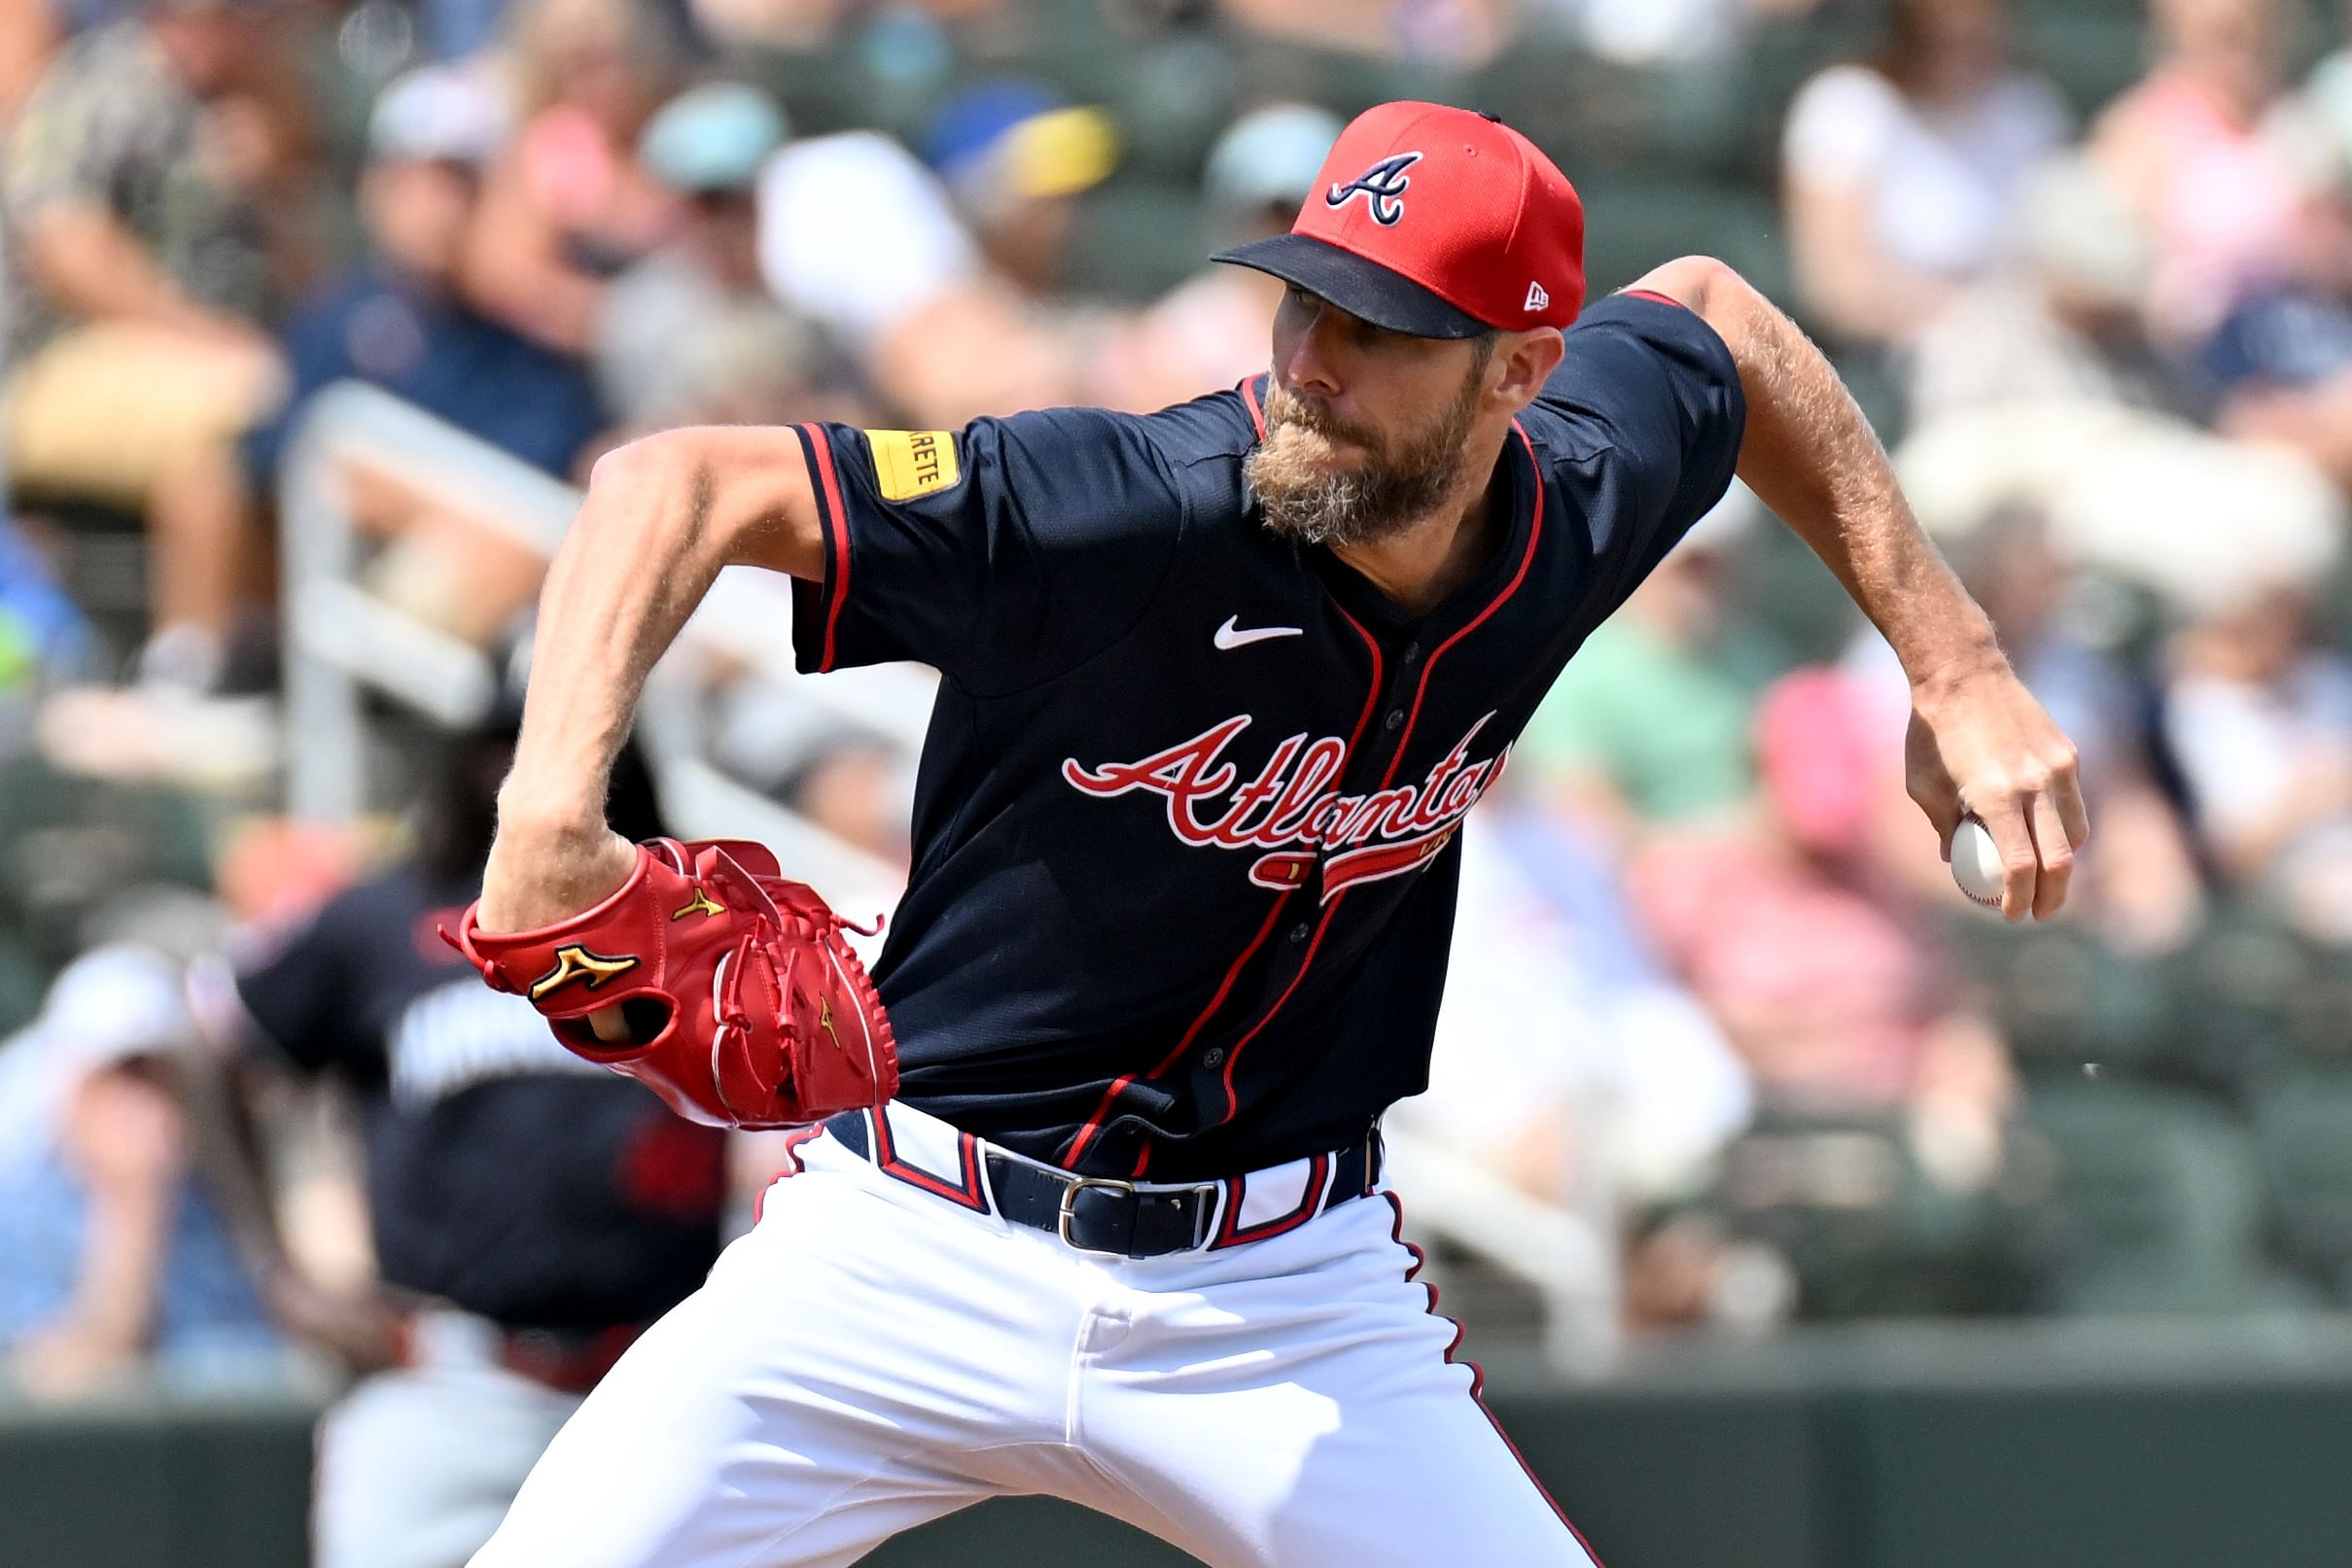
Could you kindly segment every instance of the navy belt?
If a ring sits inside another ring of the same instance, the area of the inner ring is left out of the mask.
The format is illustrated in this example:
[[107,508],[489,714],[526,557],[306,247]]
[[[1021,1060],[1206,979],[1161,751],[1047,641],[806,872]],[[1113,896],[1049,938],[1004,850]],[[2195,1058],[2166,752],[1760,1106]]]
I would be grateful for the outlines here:
[[[1149,1258],[1257,1239],[1287,1230],[1320,1212],[1366,1194],[1379,1174],[1378,1133],[1364,1141],[1312,1163],[1311,1187],[1293,1213],[1267,1225],[1243,1229],[1233,1211],[1240,1204],[1246,1178],[1230,1178],[1194,1184],[1147,1184],[1070,1173],[978,1143],[979,1161],[996,1212],[1003,1219],[1053,1235],[1077,1251],[1135,1259]],[[825,1128],[838,1142],[862,1159],[876,1160],[866,1116],[881,1112],[849,1112],[827,1120]]]

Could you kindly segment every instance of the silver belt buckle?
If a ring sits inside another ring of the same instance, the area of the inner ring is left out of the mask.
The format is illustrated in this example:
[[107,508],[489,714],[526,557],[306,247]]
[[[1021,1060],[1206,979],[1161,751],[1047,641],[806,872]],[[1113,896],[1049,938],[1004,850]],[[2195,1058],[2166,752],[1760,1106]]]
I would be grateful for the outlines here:
[[1082,1191],[1089,1188],[1100,1188],[1123,1193],[1132,1197],[1139,1190],[1134,1182],[1110,1178],[1081,1177],[1074,1177],[1064,1190],[1060,1199],[1057,1229],[1059,1237],[1064,1244],[1080,1253],[1092,1256],[1125,1258],[1128,1253],[1086,1247],[1076,1242],[1071,1236],[1075,1202]]

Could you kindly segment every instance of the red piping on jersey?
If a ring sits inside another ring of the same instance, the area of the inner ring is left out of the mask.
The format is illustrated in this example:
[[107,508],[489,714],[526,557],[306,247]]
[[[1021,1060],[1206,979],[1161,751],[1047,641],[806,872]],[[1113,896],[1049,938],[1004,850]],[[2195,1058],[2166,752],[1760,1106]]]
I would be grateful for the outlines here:
[[874,1134],[874,1151],[877,1167],[891,1176],[983,1214],[990,1210],[980,1180],[976,1138],[968,1132],[958,1132],[963,1181],[962,1189],[917,1167],[897,1160],[890,1138],[887,1106],[879,1106],[866,1113]]
[[1246,1187],[1243,1177],[1225,1178],[1227,1196],[1218,1231],[1209,1247],[1213,1250],[1271,1238],[1296,1229],[1321,1211],[1325,1189],[1331,1174],[1331,1158],[1327,1155],[1313,1156],[1300,1203],[1287,1213],[1245,1230],[1237,1224]]
[[[1243,1050],[1263,1030],[1293,993],[1308,971],[1332,916],[1336,914],[1347,893],[1343,888],[1325,908],[1296,975],[1255,1026],[1231,1048],[1220,1082],[1227,1100],[1226,1121],[1239,1112],[1235,1074]],[[1378,642],[1333,598],[1333,606],[1365,644],[1372,662],[1372,678],[1365,705],[1348,744],[1347,758],[1351,761],[1380,700],[1383,687],[1384,662]]]
[[1243,379],[1238,388],[1242,395],[1259,439],[1263,440],[1265,433],[1265,419],[1256,391],[1257,375]]
[[1365,705],[1348,743],[1345,761],[1352,761],[1358,744],[1378,704],[1382,689],[1384,666],[1381,650],[1376,639],[1333,598],[1331,604],[1366,645],[1372,664],[1372,678]]
[[1689,309],[1685,302],[1656,291],[1641,289],[1629,289],[1622,292],[1622,297],[1646,299],[1677,308]]
[[[1176,1047],[1142,1078],[1152,1081],[1175,1065],[1189,1049],[1205,1025],[1224,1003],[1246,962],[1256,953],[1274,927],[1288,898],[1288,889],[1279,894],[1254,937],[1231,964],[1212,997],[1184,1032]],[[1093,1117],[1082,1128],[1063,1165],[1072,1169],[1101,1131],[1119,1097],[1138,1080],[1138,1074],[1128,1073],[1110,1084]],[[1140,1157],[1134,1175],[1141,1176],[1148,1158],[1148,1146]]]
[[[1176,1046],[1142,1078],[1153,1082],[1176,1065],[1189,1050],[1202,1029],[1226,1001],[1243,969],[1268,938],[1286,904],[1291,889],[1281,889],[1256,934],[1230,966],[1212,998],[1186,1029]],[[1365,645],[1371,661],[1371,676],[1365,703],[1347,747],[1346,756],[1352,757],[1381,695],[1384,665],[1380,646],[1371,634],[1333,599],[1333,606]],[[1127,1074],[1111,1083],[1096,1112],[1080,1132],[1063,1165],[1071,1169],[1101,1131],[1119,1096],[1137,1081],[1137,1074]],[[1147,1140],[1131,1174],[1140,1179],[1147,1169],[1151,1149]],[[1231,1059],[1223,1081],[1230,1102],[1232,1092]],[[1245,395],[1252,383],[1244,382]]]
[[1500,593],[1477,615],[1441,644],[1424,662],[1408,717],[1380,787],[1387,788],[1406,750],[1434,667],[1449,649],[1484,622],[1517,592],[1527,575],[1538,546],[1543,520],[1545,494],[1542,473],[1524,429],[1515,418],[1512,428],[1527,450],[1534,480],[1534,494],[1528,540],[1515,574]]
[[[1596,1568],[1604,1568],[1601,1559],[1532,1470],[1483,1399],[1484,1372],[1476,1363],[1463,1362],[1472,1375],[1470,1396],[1531,1484],[1575,1540]],[[1427,1313],[1453,1325],[1455,1333],[1443,1355],[1451,1366],[1465,1335],[1464,1324],[1438,1311],[1439,1294],[1435,1284],[1418,1280],[1426,1260],[1422,1248],[1403,1238],[1403,1214],[1401,1202],[1393,1191],[1384,1191],[1379,1195],[1387,1199],[1393,1210],[1392,1240],[1406,1249],[1413,1260],[1405,1274],[1406,1283],[1421,1282],[1428,1297]]]
[[817,455],[822,495],[827,514],[827,528],[832,546],[832,568],[820,672],[830,671],[835,665],[837,624],[849,583],[850,556],[845,515],[827,434],[818,424],[810,423],[800,427],[808,436],[812,451]]
[[1222,1076],[1222,1085],[1227,1101],[1226,1121],[1238,1112],[1238,1099],[1235,1088],[1235,1072],[1244,1050],[1264,1030],[1294,993],[1310,968],[1332,920],[1344,902],[1348,889],[1342,889],[1324,909],[1297,972],[1279,997],[1259,1020],[1230,1050]]
[[755,1197],[753,1212],[755,1225],[761,1219],[766,1192],[779,1181],[801,1173],[806,1169],[798,1151],[801,1145],[823,1134],[825,1130],[822,1123],[792,1131],[784,1141],[782,1151],[790,1164],[777,1169]]
[[[1544,505],[1542,475],[1524,429],[1514,419],[1513,428],[1527,447],[1536,481],[1528,540],[1515,574],[1502,590],[1479,613],[1438,646],[1424,662],[1412,708],[1379,787],[1387,788],[1406,750],[1433,669],[1444,653],[1487,619],[1516,593],[1529,571],[1540,537]],[[1258,1035],[1285,1004],[1307,973],[1332,919],[1343,904],[1349,889],[1342,888],[1325,908],[1298,972],[1258,1023],[1232,1048],[1222,1077],[1228,1120],[1239,1110],[1234,1076],[1243,1051]],[[1342,609],[1342,614],[1373,649],[1375,672],[1373,694],[1376,701],[1380,691],[1380,657],[1376,642]],[[1372,711],[1369,705],[1357,726],[1358,739]]]

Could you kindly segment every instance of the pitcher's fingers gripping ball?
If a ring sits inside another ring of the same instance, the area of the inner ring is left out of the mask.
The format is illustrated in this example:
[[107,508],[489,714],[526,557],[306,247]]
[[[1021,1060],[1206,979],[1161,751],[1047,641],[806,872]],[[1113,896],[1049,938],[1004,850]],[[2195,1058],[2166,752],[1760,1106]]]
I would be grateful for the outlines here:
[[[478,928],[478,900],[467,909],[456,932],[441,932],[496,989],[523,995],[545,1017],[567,1049],[643,1081],[683,1116],[705,1124],[755,1129],[804,1124],[888,1100],[898,1088],[897,1053],[890,1024],[863,966],[841,933],[849,925],[810,887],[784,879],[772,852],[754,842],[655,839],[640,846],[637,869],[618,890],[588,911],[536,930],[491,934]],[[588,1016],[617,1005],[630,1026],[627,1038],[609,1042],[591,1028]]]

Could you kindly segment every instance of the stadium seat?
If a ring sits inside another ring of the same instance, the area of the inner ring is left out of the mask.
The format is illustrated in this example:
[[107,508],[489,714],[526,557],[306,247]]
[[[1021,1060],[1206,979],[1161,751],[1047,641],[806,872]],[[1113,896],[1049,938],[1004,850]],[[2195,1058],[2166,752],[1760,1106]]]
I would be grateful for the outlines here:
[[2255,1101],[2252,1120],[2270,1213],[2272,1233],[2284,1257],[2323,1284],[2340,1305],[2352,1306],[2352,1067],[2330,1071],[2312,1070],[2282,1077]]
[[1899,1119],[1770,1111],[1726,1150],[1707,1204],[1737,1236],[1772,1245],[1789,1264],[1799,1279],[1800,1315],[1811,1321],[2017,1311],[2029,1308],[2045,1292],[2030,1225],[1999,1180],[1976,1192],[1952,1192],[1928,1178]]
[[2317,1294],[2269,1267],[2262,1256],[2262,1186],[2251,1136],[2232,1116],[2190,1094],[2137,1084],[2089,1080],[2040,1086],[2026,1102],[2025,1123],[2047,1145],[2054,1162],[2053,1205],[2064,1259],[2056,1290],[2060,1307],[2078,1312],[2218,1313],[2304,1305]]
[[2169,970],[2159,963],[2126,958],[2110,951],[2083,926],[2020,927],[1964,914],[1948,922],[1948,941],[1983,984],[1985,1001],[2019,1063],[2029,1076],[2079,1076],[2087,1062],[2103,1072],[2170,1077],[2181,1068],[2185,1048]]

